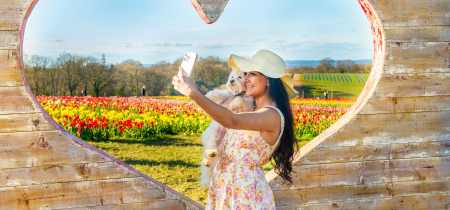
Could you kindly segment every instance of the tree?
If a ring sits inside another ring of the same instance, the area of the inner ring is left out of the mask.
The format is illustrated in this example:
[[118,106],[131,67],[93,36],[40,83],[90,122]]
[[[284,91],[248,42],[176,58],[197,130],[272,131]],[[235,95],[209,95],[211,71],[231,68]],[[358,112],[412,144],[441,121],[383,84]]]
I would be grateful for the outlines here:
[[106,62],[104,56],[102,59],[102,63],[99,62],[97,58],[91,57],[87,57],[86,60],[86,67],[85,65],[86,70],[84,76],[85,81],[86,81],[92,86],[94,94],[96,97],[100,96],[99,92],[112,83],[113,83],[114,77],[114,68],[112,67],[108,68],[105,64]]
[[33,91],[35,95],[42,95],[48,92],[47,88],[49,84],[48,81],[47,72],[52,62],[52,60],[50,57],[46,57],[37,55],[32,55],[28,60],[28,55],[26,58],[26,68],[28,68],[27,74],[28,76],[30,86]]
[[372,65],[365,65],[363,69],[364,71],[364,73],[370,73],[372,68]]
[[195,81],[203,81],[207,89],[211,90],[214,88],[226,83],[228,81],[228,77],[232,69],[227,66],[226,62],[221,61],[218,57],[213,57],[211,56],[206,58],[201,58],[195,65],[192,73],[191,74]]
[[321,94],[319,93],[324,92],[319,88],[314,88],[316,89],[311,89],[310,91],[313,95],[314,99],[316,96],[316,95]]
[[353,73],[360,73],[360,68],[358,64],[353,64],[350,68],[350,72]]
[[338,66],[337,68],[339,73],[343,73],[345,72],[350,73],[351,67],[352,66],[355,64],[352,60],[347,59],[347,60],[338,61]]
[[83,78],[82,74],[84,73],[83,70],[85,62],[84,58],[79,56],[72,55],[69,53],[63,53],[65,54],[60,54],[58,58],[57,59],[58,65],[64,73],[64,78],[66,87],[68,88],[69,94],[71,96],[73,96],[75,91],[80,84],[83,80]]
[[320,62],[320,64],[323,70],[327,73],[331,73],[332,68],[334,68],[334,65],[335,61],[328,57],[323,59]]
[[60,80],[62,76],[60,68],[54,63],[53,62],[53,66],[50,68],[49,69],[47,74],[49,78],[50,82],[51,92],[50,94],[54,96],[58,96],[59,95],[58,92],[60,81]]
[[116,68],[120,73],[122,77],[125,77],[125,81],[130,88],[130,94],[133,95],[138,96],[139,94],[139,90],[140,82],[144,67],[142,65],[139,61],[131,60],[133,59],[128,59],[119,64],[115,66]]

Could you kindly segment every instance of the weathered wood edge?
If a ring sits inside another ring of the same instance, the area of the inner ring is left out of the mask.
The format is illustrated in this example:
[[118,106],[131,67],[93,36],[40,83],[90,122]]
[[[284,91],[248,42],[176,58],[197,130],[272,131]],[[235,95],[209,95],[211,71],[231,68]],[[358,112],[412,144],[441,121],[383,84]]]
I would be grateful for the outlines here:
[[[362,92],[353,105],[341,118],[318,136],[308,143],[295,153],[293,163],[298,161],[311,151],[349,123],[363,108],[368,102],[370,97],[372,96],[377,88],[383,73],[384,69],[386,46],[386,38],[382,23],[369,0],[358,0],[361,6],[368,18],[372,29],[372,33],[374,40],[374,48],[373,67],[365,86]],[[268,183],[278,177],[274,170],[270,170],[265,176]]]
[[182,194],[141,172],[108,154],[95,147],[80,139],[68,132],[64,129],[57,123],[51,117],[40,104],[32,92],[28,84],[27,80],[25,76],[25,71],[23,59],[23,43],[26,23],[33,9],[39,0],[33,0],[29,6],[27,10],[26,14],[19,28],[19,43],[17,47],[19,54],[19,62],[23,77],[23,80],[27,89],[28,94],[30,95],[34,102],[38,107],[47,119],[50,122],[61,132],[69,139],[78,144],[105,157],[114,161],[119,165],[125,167],[134,172],[138,174],[142,177],[158,186],[159,188],[169,192],[175,196],[179,197],[181,201],[186,203],[187,205],[201,209],[204,209],[204,206],[196,202]]

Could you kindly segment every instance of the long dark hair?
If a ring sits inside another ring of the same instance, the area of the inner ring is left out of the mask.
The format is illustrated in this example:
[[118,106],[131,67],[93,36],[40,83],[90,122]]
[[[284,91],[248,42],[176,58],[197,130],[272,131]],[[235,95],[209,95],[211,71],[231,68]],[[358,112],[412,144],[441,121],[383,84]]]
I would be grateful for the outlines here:
[[270,95],[283,115],[285,120],[284,130],[281,136],[280,142],[278,147],[273,153],[271,157],[275,162],[274,170],[277,174],[283,178],[283,184],[287,179],[292,185],[292,177],[291,177],[294,149],[298,150],[298,144],[294,134],[293,114],[291,109],[288,95],[286,91],[280,78],[272,78],[268,77],[269,81],[269,89]]

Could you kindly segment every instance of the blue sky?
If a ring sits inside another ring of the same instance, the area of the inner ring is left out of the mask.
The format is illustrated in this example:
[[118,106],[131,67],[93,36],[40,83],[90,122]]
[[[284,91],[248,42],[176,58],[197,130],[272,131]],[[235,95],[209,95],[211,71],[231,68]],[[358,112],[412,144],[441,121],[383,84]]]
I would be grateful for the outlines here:
[[371,59],[373,55],[372,37],[369,23],[357,0],[316,0],[312,1],[296,0],[230,0],[218,21],[212,24],[207,24],[202,21],[189,0],[166,0],[162,1],[142,0],[40,0],[29,17],[25,33],[24,46],[24,54],[38,54],[55,58],[61,53],[66,52],[79,55],[90,55],[99,58],[104,52],[108,63],[117,63],[127,59],[138,60],[145,64],[151,64],[162,60],[173,61],[187,52],[197,52],[201,58],[212,55],[225,59],[231,54],[251,56],[261,49],[268,49],[276,53],[286,60],[319,60],[326,57],[330,57],[335,60],[350,59]]

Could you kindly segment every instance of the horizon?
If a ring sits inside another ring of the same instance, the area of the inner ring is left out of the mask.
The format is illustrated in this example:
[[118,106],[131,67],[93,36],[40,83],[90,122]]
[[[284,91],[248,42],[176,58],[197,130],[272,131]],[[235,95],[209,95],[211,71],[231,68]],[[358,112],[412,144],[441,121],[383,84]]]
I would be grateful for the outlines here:
[[29,17],[24,40],[24,54],[48,56],[54,59],[63,53],[101,58],[101,54],[105,54],[107,63],[114,64],[130,59],[139,61],[143,64],[154,64],[160,61],[172,62],[182,57],[185,52],[196,52],[201,57],[215,56],[225,60],[231,54],[244,55],[250,57],[261,49],[268,49],[276,53],[285,60],[320,60],[327,57],[337,60],[371,60],[373,56],[372,36],[369,21],[358,3],[348,0],[337,2],[330,0],[320,0],[313,2],[285,1],[272,4],[267,0],[255,2],[229,1],[223,13],[217,22],[209,25],[203,22],[190,2],[173,0],[169,2],[141,1],[126,2],[107,0],[88,1],[84,0],[73,1],[63,0],[40,0]]

